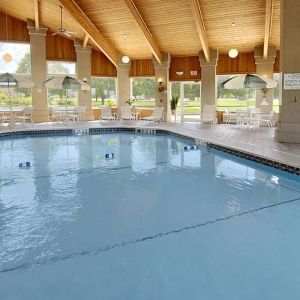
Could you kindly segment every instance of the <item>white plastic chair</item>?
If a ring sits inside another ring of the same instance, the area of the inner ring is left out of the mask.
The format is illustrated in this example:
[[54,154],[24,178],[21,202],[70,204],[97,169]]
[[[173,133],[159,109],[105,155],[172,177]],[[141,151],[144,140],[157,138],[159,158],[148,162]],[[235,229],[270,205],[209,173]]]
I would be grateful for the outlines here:
[[120,119],[123,120],[135,120],[136,118],[135,114],[132,113],[132,108],[129,106],[121,106],[120,109]]
[[272,110],[269,114],[265,115],[263,115],[265,114],[261,115],[260,122],[265,122],[270,129],[273,126],[272,121],[275,115],[275,111]]
[[164,120],[163,111],[164,113],[164,107],[155,107],[152,112],[151,116],[145,117],[141,119],[143,120],[152,121],[156,122],[155,121],[159,122]]
[[63,122],[65,119],[65,113],[61,110],[55,109],[53,106],[51,109],[51,119],[50,117],[51,122]]
[[0,112],[0,123],[3,123],[10,122],[10,114],[6,112]]
[[204,105],[203,112],[201,114],[200,123],[208,123],[213,124],[215,123],[216,113],[216,105]]
[[115,120],[117,119],[117,115],[116,113],[112,113],[112,111],[110,107],[102,107],[101,110],[101,114],[99,118],[101,120]]
[[32,115],[33,113],[33,108],[31,107],[27,107],[23,109],[22,114],[18,116],[18,115],[14,117],[15,121],[16,122],[21,121],[24,125],[26,121],[30,121],[28,122],[33,123]]
[[228,109],[224,109],[225,122],[226,124],[230,124],[233,121],[237,122],[236,121],[236,113],[234,112],[229,111]]

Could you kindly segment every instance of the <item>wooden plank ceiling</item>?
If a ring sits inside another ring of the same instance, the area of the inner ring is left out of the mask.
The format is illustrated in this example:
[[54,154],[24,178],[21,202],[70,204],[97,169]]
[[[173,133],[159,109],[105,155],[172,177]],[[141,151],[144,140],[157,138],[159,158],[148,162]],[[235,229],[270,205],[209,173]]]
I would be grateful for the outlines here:
[[[252,52],[255,46],[263,45],[264,39],[265,18],[266,0],[224,0],[220,1],[212,0],[200,0],[201,10],[209,48],[219,49],[221,53],[227,52],[230,48],[235,47],[241,52]],[[201,49],[201,45],[192,12],[191,0],[134,0],[135,5],[148,28],[155,40],[160,51],[167,52],[174,56],[196,56]],[[124,0],[76,0],[77,4],[95,25],[111,45],[120,53],[125,54],[134,59],[151,58],[152,54],[145,37],[138,28]],[[35,19],[34,0],[0,0],[0,11],[5,12],[12,16],[25,21],[28,18]],[[40,24],[44,24],[54,33],[60,26],[59,0],[40,0]],[[280,28],[280,0],[274,0],[271,31],[269,43],[279,48]],[[77,37],[83,40],[85,33],[78,22],[64,9],[63,16],[63,26],[68,30],[77,32]],[[233,37],[231,23],[235,21],[235,40]],[[127,34],[126,45],[125,44],[123,34]]]

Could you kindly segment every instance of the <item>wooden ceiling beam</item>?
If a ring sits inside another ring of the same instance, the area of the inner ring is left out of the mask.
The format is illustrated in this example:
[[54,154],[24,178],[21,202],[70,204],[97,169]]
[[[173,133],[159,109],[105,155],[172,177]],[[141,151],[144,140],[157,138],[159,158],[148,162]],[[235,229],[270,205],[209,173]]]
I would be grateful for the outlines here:
[[39,0],[33,0],[34,8],[35,24],[36,31],[37,30],[39,30],[40,26],[39,11]]
[[85,49],[87,45],[89,38],[89,36],[86,32],[85,34],[82,47]]
[[196,24],[197,29],[201,44],[202,48],[206,61],[210,61],[210,53],[207,38],[206,32],[202,15],[200,4],[199,0],[192,0],[191,5],[192,3],[192,9],[194,20]]
[[138,28],[146,39],[148,45],[152,53],[156,59],[159,64],[162,64],[162,55],[160,51],[158,46],[145,22],[137,8],[133,0],[124,0],[124,2],[127,6],[129,9],[134,20],[137,25]]
[[264,39],[263,57],[265,60],[268,56],[268,52],[269,40],[271,32],[272,20],[273,4],[274,0],[265,0],[266,4],[265,18],[265,22]]
[[117,68],[119,64],[119,53],[99,31],[93,23],[81,9],[74,0],[60,0],[60,2],[73,18],[77,21],[84,31],[89,37],[96,45]]

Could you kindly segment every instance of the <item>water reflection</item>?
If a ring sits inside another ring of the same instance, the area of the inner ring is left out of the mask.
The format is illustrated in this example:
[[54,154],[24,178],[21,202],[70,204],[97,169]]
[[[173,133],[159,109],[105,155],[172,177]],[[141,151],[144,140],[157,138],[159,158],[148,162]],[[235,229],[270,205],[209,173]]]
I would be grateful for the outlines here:
[[[96,135],[19,139],[0,142],[0,252],[1,270],[8,265],[55,256],[62,252],[67,255],[81,249],[96,249],[100,246],[126,240],[130,240],[154,233],[171,230],[262,206],[267,203],[279,202],[283,198],[292,198],[300,193],[291,189],[291,185],[287,179],[259,169],[254,166],[203,147],[197,150],[185,150],[184,146],[193,145],[188,141],[162,135],[147,135],[122,133]],[[18,169],[19,160],[32,162],[33,167],[28,169]],[[114,153],[114,159],[105,159],[106,153]],[[296,190],[300,186],[294,183]]]

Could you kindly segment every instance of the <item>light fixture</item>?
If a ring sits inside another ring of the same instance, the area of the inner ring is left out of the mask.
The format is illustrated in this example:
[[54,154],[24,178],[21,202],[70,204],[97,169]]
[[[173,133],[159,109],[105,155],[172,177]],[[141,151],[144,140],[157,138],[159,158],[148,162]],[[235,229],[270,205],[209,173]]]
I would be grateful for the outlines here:
[[[228,53],[229,57],[232,58],[236,58],[238,55],[238,50],[235,48],[231,48]],[[234,30],[236,25],[235,22],[233,22],[231,23],[232,29],[232,34],[234,43],[235,41],[235,30]]]
[[129,64],[130,58],[127,56],[126,55],[122,56],[122,59],[121,59],[123,63],[127,64],[128,62]]
[[159,92],[163,92],[164,90],[163,81],[160,77],[158,80],[158,90]]
[[182,71],[176,71],[176,73],[178,76],[182,76],[184,72]]
[[[6,63],[10,63],[8,62],[12,61],[12,55],[9,53],[5,53],[2,57],[2,58]],[[6,33],[7,43],[8,41],[8,29],[7,14],[7,10],[6,13]]]
[[228,53],[229,57],[234,58],[236,58],[238,55],[238,50],[234,48],[233,48],[231,49],[230,49]]
[[[122,63],[127,64],[129,63],[130,59],[127,55],[123,55],[121,59]],[[125,34],[123,35],[124,41],[124,53],[126,50],[126,46],[127,34]]]

